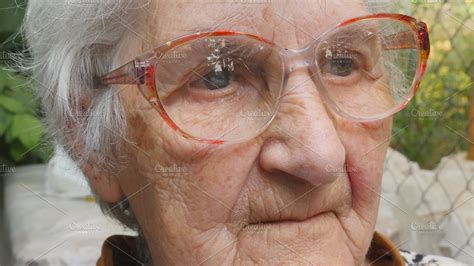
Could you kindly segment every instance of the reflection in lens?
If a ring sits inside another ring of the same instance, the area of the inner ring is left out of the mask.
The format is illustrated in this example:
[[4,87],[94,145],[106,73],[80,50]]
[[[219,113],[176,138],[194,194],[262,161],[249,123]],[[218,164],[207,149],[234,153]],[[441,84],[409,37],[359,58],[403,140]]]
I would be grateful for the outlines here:
[[412,96],[412,86],[417,70],[420,51],[417,45],[416,35],[409,25],[397,20],[384,18],[367,20],[344,26],[337,29],[322,39],[315,52],[315,61],[320,79],[327,95],[337,106],[343,112],[353,117],[361,119],[375,119],[391,111]]
[[267,44],[245,36],[209,36],[186,43],[169,51],[168,54],[177,54],[182,56],[176,57],[163,55],[156,65],[156,84],[161,103],[172,121],[182,130],[192,136],[200,139],[233,141],[250,138],[259,133],[272,118],[275,113],[284,75],[282,61],[278,52]]

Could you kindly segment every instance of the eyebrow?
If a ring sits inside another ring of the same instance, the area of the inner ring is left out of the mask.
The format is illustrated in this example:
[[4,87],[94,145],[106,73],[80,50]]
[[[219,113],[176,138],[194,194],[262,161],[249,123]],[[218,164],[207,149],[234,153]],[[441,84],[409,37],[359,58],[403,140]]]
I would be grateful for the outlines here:
[[[172,32],[173,37],[171,38],[174,39],[187,35],[200,32],[212,32],[220,30],[229,30],[236,26],[243,26],[238,24],[241,22],[239,18],[245,17],[244,10],[239,11],[229,16],[225,16],[212,22],[212,26],[193,26],[180,29],[174,29]],[[169,39],[163,41],[169,41]]]
[[180,38],[189,35],[197,33],[204,33],[220,31],[236,31],[248,33],[253,33],[249,31],[236,30],[232,30],[232,27],[235,27],[235,25],[227,27],[218,27],[198,26],[190,28],[182,29],[171,31],[167,31],[163,36],[163,38],[159,38],[157,39],[158,43],[158,45],[162,45],[169,41],[172,41]]

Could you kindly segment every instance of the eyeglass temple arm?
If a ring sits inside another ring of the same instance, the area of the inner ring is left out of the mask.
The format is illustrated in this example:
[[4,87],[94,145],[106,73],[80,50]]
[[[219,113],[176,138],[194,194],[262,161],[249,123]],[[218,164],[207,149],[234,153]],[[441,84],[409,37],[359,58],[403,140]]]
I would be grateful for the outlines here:
[[[391,41],[382,43],[382,48],[385,50],[408,49],[415,49],[419,48],[419,43],[413,40],[413,32],[409,30],[397,33],[384,37]],[[427,28],[426,23],[420,22],[416,24],[418,28],[417,37],[421,40],[424,51],[425,50],[429,49],[429,41],[427,35]]]
[[144,84],[146,75],[148,70],[147,66],[143,63],[138,62],[137,60],[134,60],[105,75],[100,78],[100,84],[104,85],[123,84]]
[[391,40],[388,42],[384,42],[381,47],[385,50],[409,49],[414,49],[418,48],[418,44],[413,40],[413,33],[410,31],[406,31],[387,36],[383,39]]

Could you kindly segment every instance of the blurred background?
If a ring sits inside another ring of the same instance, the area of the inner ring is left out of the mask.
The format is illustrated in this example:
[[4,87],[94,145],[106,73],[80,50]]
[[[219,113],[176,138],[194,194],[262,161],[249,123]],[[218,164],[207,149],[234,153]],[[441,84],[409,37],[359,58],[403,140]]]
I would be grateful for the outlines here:
[[[395,116],[391,148],[387,155],[383,183],[382,200],[377,229],[390,236],[398,247],[428,253],[449,256],[474,266],[474,202],[473,198],[474,158],[474,4],[473,0],[444,1],[430,0],[399,1],[396,7],[428,23],[431,41],[431,54],[426,76],[414,101],[404,110]],[[26,1],[16,0],[1,0],[0,5],[0,205],[0,221],[1,229],[0,256],[5,264],[13,261],[36,262],[55,261],[61,252],[47,251],[47,245],[53,247],[55,243],[60,243],[60,236],[56,242],[45,244],[45,230],[28,225],[25,230],[15,231],[17,226],[31,218],[26,210],[21,214],[24,202],[16,201],[19,193],[35,202],[37,211],[58,199],[64,199],[65,191],[60,189],[62,197],[44,192],[44,175],[80,175],[73,166],[60,168],[46,164],[53,156],[54,148],[41,122],[42,116],[41,109],[32,91],[32,84],[27,75],[9,70],[19,56],[24,56],[24,43],[18,32],[24,14]],[[104,235],[121,228],[108,225],[101,227],[102,221],[96,221],[94,229]],[[83,226],[72,226],[70,221],[67,225],[69,232],[80,233],[95,231]],[[78,197],[65,197],[70,200],[80,198],[84,208],[90,208],[91,200],[82,194]],[[378,0],[382,10],[388,1]],[[40,241],[36,245],[29,243],[36,240]],[[31,246],[44,247],[42,251]],[[68,261],[64,257],[56,261]],[[95,210],[98,216],[101,211]],[[44,225],[50,229],[52,225]]]

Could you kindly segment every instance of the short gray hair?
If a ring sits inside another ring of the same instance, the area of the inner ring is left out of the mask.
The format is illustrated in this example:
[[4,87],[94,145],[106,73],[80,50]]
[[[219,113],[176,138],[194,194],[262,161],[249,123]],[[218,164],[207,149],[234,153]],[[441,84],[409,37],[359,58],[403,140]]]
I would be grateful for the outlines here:
[[[118,95],[114,89],[97,89],[95,78],[117,66],[117,52],[130,32],[127,27],[138,29],[138,13],[147,5],[146,0],[36,0],[28,2],[23,28],[23,33],[28,46],[27,51],[31,56],[25,57],[19,62],[23,70],[30,73],[37,93],[42,102],[45,118],[45,123],[54,139],[80,164],[86,161],[92,153],[100,153],[101,162],[105,167],[115,160],[109,160],[112,155],[117,153],[121,140],[117,136],[126,133],[126,121]],[[113,207],[96,197],[103,211],[133,229],[137,230],[137,224],[127,201]],[[70,151],[76,144],[84,148],[84,153],[79,155]],[[84,98],[91,101],[85,103]]]

